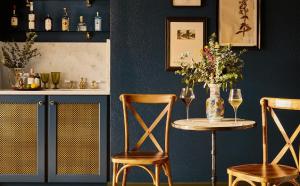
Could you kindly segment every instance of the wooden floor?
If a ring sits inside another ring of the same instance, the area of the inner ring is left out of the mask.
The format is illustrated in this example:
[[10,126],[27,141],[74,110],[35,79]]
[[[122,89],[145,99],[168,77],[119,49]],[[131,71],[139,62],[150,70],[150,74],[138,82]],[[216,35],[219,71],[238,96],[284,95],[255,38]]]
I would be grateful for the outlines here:
[[[203,183],[175,183],[172,185],[177,186],[211,186],[211,183],[207,183],[201,182]],[[149,183],[128,183],[127,186],[153,186],[153,184]],[[218,183],[217,186],[227,186],[227,183]],[[162,183],[161,186],[168,186],[168,184],[166,183]],[[108,183],[108,186],[111,186],[111,183]],[[121,185],[121,183],[118,184]]]

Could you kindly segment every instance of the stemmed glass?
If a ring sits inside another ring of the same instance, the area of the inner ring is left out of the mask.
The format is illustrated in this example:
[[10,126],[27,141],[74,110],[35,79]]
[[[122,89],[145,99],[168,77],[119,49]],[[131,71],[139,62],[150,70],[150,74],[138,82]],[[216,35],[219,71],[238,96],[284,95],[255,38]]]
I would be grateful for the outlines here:
[[195,96],[192,88],[182,88],[180,96],[180,98],[184,103],[186,107],[186,117],[188,121],[189,118],[189,107],[191,103],[195,98]]
[[241,104],[243,100],[242,98],[242,94],[240,89],[231,89],[230,91],[229,98],[228,100],[231,106],[233,107],[235,115],[235,124],[237,121],[237,112],[238,108]]
[[51,72],[51,77],[53,85],[54,83],[54,88],[52,89],[58,89],[58,88],[57,84],[58,86],[60,79],[60,72]]
[[41,73],[41,80],[43,83],[43,88],[46,89],[48,88],[49,77],[49,73]]

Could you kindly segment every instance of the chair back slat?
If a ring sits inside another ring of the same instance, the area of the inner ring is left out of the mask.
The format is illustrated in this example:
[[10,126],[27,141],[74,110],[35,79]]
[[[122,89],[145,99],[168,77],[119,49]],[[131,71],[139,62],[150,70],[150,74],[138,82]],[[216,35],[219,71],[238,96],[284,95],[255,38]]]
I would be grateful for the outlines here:
[[174,98],[176,99],[176,95],[174,94],[122,94],[120,97],[120,101],[123,98],[125,102],[127,102],[132,103],[130,102],[136,103],[153,104],[157,104],[170,103],[170,100]]
[[[168,134],[169,128],[172,109],[173,105],[176,100],[176,95],[172,94],[122,94],[120,97],[123,107],[124,118],[125,136],[125,152],[132,151],[138,151],[142,146],[147,138],[151,138],[150,139],[158,151],[168,153]],[[148,127],[146,123],[142,118],[142,117],[136,110],[132,105],[132,103],[145,104],[167,104],[157,117],[152,124]],[[130,150],[129,147],[128,123],[128,111],[126,110],[130,110],[134,117],[145,132],[142,136],[137,142],[134,146],[134,148]],[[152,132],[158,125],[165,115],[167,115],[166,119],[165,140],[165,148],[163,149],[155,137]]]
[[276,109],[280,109],[295,110],[300,110],[300,99],[293,99],[277,98],[262,98],[268,101],[268,107]]
[[291,153],[296,166],[300,172],[300,165],[299,167],[300,159],[300,150],[297,156],[297,154],[292,143],[297,142],[299,147],[299,141],[296,140],[299,135],[300,131],[300,125],[299,123],[290,138],[287,133],[288,132],[286,132],[282,123],[276,114],[274,109],[296,110],[300,110],[300,99],[294,99],[272,98],[262,98],[261,100],[262,111],[262,115],[263,137],[263,163],[266,164],[268,163],[268,151],[267,146],[268,148],[267,137],[268,134],[267,129],[268,128],[267,121],[267,111],[269,111],[272,118],[277,127],[281,134],[285,142],[284,146],[270,164],[278,164],[280,161],[288,151],[288,149]]

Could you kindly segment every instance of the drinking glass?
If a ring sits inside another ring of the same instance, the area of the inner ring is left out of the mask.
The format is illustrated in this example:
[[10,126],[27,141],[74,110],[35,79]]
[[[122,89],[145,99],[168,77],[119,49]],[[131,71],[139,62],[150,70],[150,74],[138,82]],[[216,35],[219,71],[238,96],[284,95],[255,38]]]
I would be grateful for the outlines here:
[[237,112],[238,108],[241,104],[243,100],[242,98],[242,94],[240,89],[231,89],[230,91],[229,98],[228,100],[231,106],[233,107],[235,115],[235,124],[237,121]]
[[41,80],[43,83],[43,88],[45,89],[49,88],[48,84],[49,80],[49,75],[50,77],[49,73],[41,73]]
[[195,96],[192,88],[182,88],[180,96],[180,98],[184,103],[186,107],[186,118],[188,121],[189,117],[189,107],[191,103],[195,98]]
[[58,89],[58,85],[60,80],[60,72],[51,72],[51,77],[53,85],[54,83],[54,88],[52,89]]

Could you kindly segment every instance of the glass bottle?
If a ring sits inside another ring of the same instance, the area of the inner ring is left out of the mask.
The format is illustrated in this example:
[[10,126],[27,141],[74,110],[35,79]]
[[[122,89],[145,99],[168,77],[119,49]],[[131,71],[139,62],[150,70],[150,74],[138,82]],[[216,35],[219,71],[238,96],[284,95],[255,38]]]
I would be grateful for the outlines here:
[[35,14],[33,10],[33,2],[30,2],[30,11],[28,15],[28,29],[32,31],[33,30],[35,30]]
[[34,77],[34,71],[32,67],[30,70],[30,72],[27,80],[27,84],[30,88],[31,86],[32,85],[34,84],[35,75]]
[[96,15],[95,19],[94,17],[95,31],[102,31],[102,17],[99,16],[99,12],[97,12]]
[[18,26],[18,18],[16,14],[16,5],[13,5],[13,13],[11,19],[11,25],[14,29],[15,28]]
[[52,31],[53,26],[52,21],[52,19],[49,14],[48,14],[44,21],[45,23],[45,30],[48,31]]
[[36,88],[39,88],[41,86],[41,82],[40,77],[38,73],[35,73],[34,76],[34,82],[36,86]]
[[68,15],[67,10],[68,9],[64,8],[64,16],[62,18],[62,31],[69,31],[70,23],[70,19]]
[[80,16],[80,22],[79,22],[77,27],[77,31],[87,31],[87,27],[85,23],[84,24],[83,16]]

